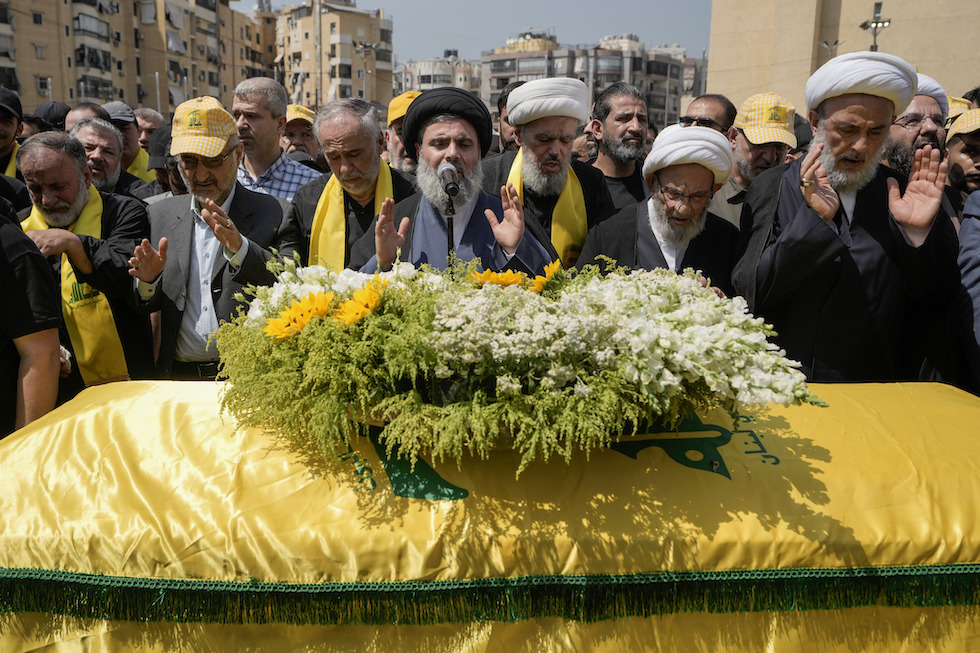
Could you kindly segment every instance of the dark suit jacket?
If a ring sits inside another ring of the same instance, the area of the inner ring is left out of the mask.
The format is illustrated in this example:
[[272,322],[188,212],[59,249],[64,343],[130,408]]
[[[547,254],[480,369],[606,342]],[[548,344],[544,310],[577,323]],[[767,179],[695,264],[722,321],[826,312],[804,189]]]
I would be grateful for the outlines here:
[[[648,203],[644,201],[625,207],[612,217],[602,222],[590,231],[577,267],[595,263],[597,255],[605,255],[616,260],[619,265],[637,269],[667,268],[667,264],[649,221]],[[693,268],[699,270],[728,295],[732,295],[731,273],[736,261],[740,231],[735,226],[714,214],[708,213],[704,230],[689,242],[679,269]]]
[[[232,319],[241,305],[234,297],[247,284],[269,285],[275,282],[275,276],[265,267],[273,255],[268,248],[280,248],[279,232],[285,216],[289,210],[289,204],[273,196],[252,192],[237,184],[229,215],[242,235],[249,240],[249,249],[241,267],[235,271],[222,255],[213,262],[211,289],[216,318],[221,322]],[[139,303],[144,311],[162,310],[161,345],[157,368],[160,378],[169,377],[176,350],[177,340],[186,299],[191,257],[194,218],[190,195],[181,195],[156,202],[150,206],[151,242],[155,247],[161,237],[168,237],[168,256],[165,270],[155,283],[157,291],[151,300]],[[284,258],[292,255],[291,249],[279,251]]]
[[[283,244],[300,253],[302,264],[308,264],[311,233],[317,204],[333,173],[328,172],[322,177],[314,180],[301,187],[294,196],[292,201],[293,209],[288,219],[283,226]],[[392,168],[393,199],[397,203],[416,192],[414,181],[399,171]],[[370,221],[366,224],[360,224],[351,214],[347,212],[346,254],[344,262],[349,262],[353,245],[363,236]],[[345,191],[345,200],[350,200]]]

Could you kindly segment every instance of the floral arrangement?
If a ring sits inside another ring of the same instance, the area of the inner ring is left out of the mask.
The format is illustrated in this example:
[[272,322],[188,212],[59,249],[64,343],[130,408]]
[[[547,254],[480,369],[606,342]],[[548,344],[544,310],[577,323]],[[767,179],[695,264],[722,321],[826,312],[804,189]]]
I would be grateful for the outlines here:
[[458,263],[445,273],[398,263],[391,272],[372,276],[347,270],[338,274],[321,267],[302,268],[290,261],[272,264],[278,280],[273,286],[248,289],[254,297],[248,310],[216,332],[225,378],[230,380],[222,404],[244,425],[270,429],[300,449],[332,460],[372,423],[385,424],[380,436],[390,455],[461,460],[465,453],[486,457],[494,447],[512,447],[523,454],[519,472],[531,461],[607,446],[620,435],[653,425],[672,427],[693,410],[721,407],[735,418],[745,406],[764,404],[821,403],[808,392],[803,374],[768,339],[772,328],[749,314],[742,298],[723,299],[701,285],[698,273],[600,271],[595,266],[576,272],[549,265],[544,276],[531,278],[516,272],[480,272]]

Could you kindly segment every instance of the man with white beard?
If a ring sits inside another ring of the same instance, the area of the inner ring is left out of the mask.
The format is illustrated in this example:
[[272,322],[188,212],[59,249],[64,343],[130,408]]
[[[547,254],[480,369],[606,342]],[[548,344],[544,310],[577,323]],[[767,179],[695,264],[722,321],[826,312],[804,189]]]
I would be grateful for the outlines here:
[[589,230],[616,211],[602,171],[583,161],[571,161],[571,155],[577,127],[588,121],[590,96],[587,86],[579,80],[568,78],[547,78],[527,82],[511,92],[507,105],[507,119],[516,129],[515,135],[520,149],[515,152],[509,151],[483,161],[483,191],[496,195],[502,187],[513,185],[524,210],[528,223],[537,222],[543,227],[566,268],[575,264]]
[[130,378],[151,378],[153,366],[149,320],[135,311],[128,300],[131,290],[128,268],[131,250],[151,232],[146,210],[139,201],[113,194],[101,194],[92,183],[92,175],[82,144],[64,132],[42,132],[25,141],[17,155],[18,166],[23,172],[34,207],[20,215],[22,228],[48,260],[60,290],[63,318],[60,334],[61,343],[71,354],[71,369],[65,368],[59,389],[59,402],[67,400],[87,386]]
[[[522,207],[513,188],[501,189],[504,200],[481,191],[482,174],[481,159],[489,150],[492,138],[491,116],[485,105],[471,93],[451,86],[424,91],[408,108],[403,125],[402,135],[407,154],[418,162],[417,177],[419,192],[396,204],[393,199],[386,200],[371,229],[353,248],[350,267],[367,272],[390,269],[399,253],[402,260],[418,265],[425,263],[437,268],[446,268],[450,248],[449,209],[452,202],[452,249],[461,260],[479,259],[482,268],[494,270],[512,269],[532,274],[543,274],[544,266],[558,257],[547,245],[547,238],[537,224],[525,223]],[[446,162],[454,168],[458,177],[458,192],[451,200],[446,189],[447,185],[437,172]]]
[[728,140],[717,131],[706,127],[684,127],[672,125],[660,133],[642,167],[642,175],[650,194],[649,199],[624,208],[612,217],[596,226],[589,234],[578,265],[594,264],[597,256],[604,255],[616,260],[618,264],[636,269],[667,268],[678,272],[688,268],[699,269],[712,285],[724,293],[731,293],[731,273],[737,258],[739,232],[735,226],[708,211],[707,206],[712,196],[733,174],[734,158]]
[[917,90],[916,70],[898,57],[878,52],[856,52],[833,58],[808,79],[805,96],[815,136],[807,157],[765,172],[754,181],[746,197],[742,216],[745,251],[734,272],[734,287],[747,298],[750,308],[773,324],[789,357],[800,361],[809,380],[823,382],[891,381],[934,377],[947,353],[938,350],[946,340],[940,336],[958,286],[956,236],[941,206],[946,170],[938,150],[928,146],[916,152],[908,183],[879,162],[894,116],[908,106]]

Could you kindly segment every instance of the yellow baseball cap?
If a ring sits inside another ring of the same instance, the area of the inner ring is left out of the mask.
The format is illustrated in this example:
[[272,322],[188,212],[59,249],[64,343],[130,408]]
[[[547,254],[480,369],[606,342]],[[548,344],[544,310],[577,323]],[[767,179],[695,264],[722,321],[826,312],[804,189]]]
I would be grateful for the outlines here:
[[795,107],[783,97],[773,93],[762,93],[751,96],[744,102],[738,112],[734,126],[742,130],[749,142],[756,145],[774,142],[784,143],[791,148],[797,148],[797,139],[795,133]]
[[948,96],[949,107],[949,111],[947,119],[947,125],[951,125],[954,121],[956,117],[969,110],[970,102],[964,98]]
[[391,100],[388,107],[387,124],[390,127],[394,121],[405,116],[409,105],[422,93],[415,91],[408,91],[396,97]]
[[174,155],[185,154],[195,154],[208,158],[217,157],[226,148],[229,137],[238,132],[233,116],[225,110],[217,99],[209,96],[203,96],[186,101],[178,106],[174,115],[170,153]]
[[980,130],[980,108],[966,111],[959,115],[952,124],[947,132],[946,137],[947,142],[954,136],[958,135],[971,134],[976,131]]
[[297,119],[305,120],[312,125],[317,114],[312,110],[301,105],[289,104],[287,107],[287,111],[286,115],[287,119],[287,123]]

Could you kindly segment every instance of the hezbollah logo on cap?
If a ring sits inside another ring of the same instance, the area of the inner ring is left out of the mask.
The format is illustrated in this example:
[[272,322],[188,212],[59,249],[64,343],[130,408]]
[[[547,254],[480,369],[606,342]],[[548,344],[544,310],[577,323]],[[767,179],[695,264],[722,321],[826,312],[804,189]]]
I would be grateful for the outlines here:
[[787,119],[787,108],[779,105],[774,105],[768,108],[768,122],[785,123]]
[[195,109],[188,114],[187,117],[185,127],[203,127],[204,125],[200,118],[201,114],[200,110]]

